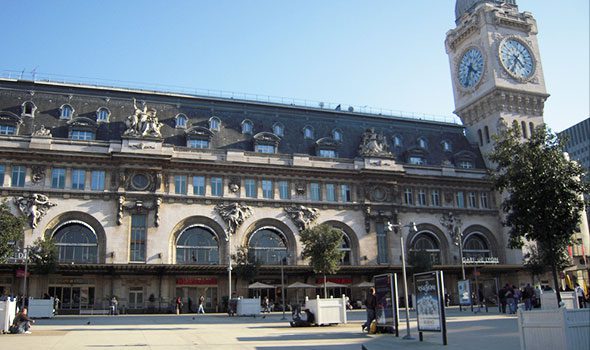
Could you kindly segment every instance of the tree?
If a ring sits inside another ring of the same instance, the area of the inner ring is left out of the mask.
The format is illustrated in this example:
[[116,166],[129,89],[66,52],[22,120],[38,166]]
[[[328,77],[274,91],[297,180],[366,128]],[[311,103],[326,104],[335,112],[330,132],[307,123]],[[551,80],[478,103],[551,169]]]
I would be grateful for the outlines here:
[[5,200],[4,202],[0,203],[0,263],[6,262],[9,257],[13,255],[15,245],[23,240],[26,221],[25,217],[21,216],[16,217],[11,212],[8,205]]
[[344,254],[340,249],[342,244],[343,232],[328,225],[323,224],[305,230],[300,233],[300,240],[303,246],[302,256],[304,259],[309,258],[309,263],[315,273],[319,274],[323,274],[324,280],[324,295],[327,296],[326,275],[336,273],[339,269],[341,260]]
[[238,276],[249,282],[258,274],[260,263],[256,260],[254,256],[249,254],[248,247],[244,245],[238,247],[236,254],[232,254],[232,259],[236,266],[232,268],[236,277],[234,285],[238,286],[237,285]]
[[571,161],[564,156],[564,148],[566,140],[560,139],[543,125],[536,128],[529,139],[523,140],[517,123],[495,137],[496,146],[489,158],[497,165],[492,177],[494,188],[505,192],[502,209],[506,214],[504,225],[510,227],[509,248],[521,248],[526,241],[536,242],[543,261],[551,268],[558,301],[561,302],[558,286],[557,270],[565,255],[573,235],[578,229],[584,204],[582,194],[588,191],[590,186],[582,181],[584,172],[579,164]]
[[44,240],[38,237],[33,243],[29,256],[30,260],[33,265],[33,269],[35,273],[46,274],[54,272],[58,265],[58,249],[53,240],[54,239],[48,239]]

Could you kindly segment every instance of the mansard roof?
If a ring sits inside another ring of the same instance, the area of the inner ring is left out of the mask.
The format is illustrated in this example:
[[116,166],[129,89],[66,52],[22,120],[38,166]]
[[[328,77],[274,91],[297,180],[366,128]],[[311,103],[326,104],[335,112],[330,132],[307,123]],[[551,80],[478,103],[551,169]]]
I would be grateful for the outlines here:
[[[342,138],[338,144],[338,157],[352,159],[359,157],[359,148],[364,131],[371,129],[384,136],[396,160],[402,163],[407,161],[408,151],[414,149],[419,138],[425,139],[428,149],[425,155],[425,165],[440,166],[448,157],[440,144],[444,140],[451,143],[453,152],[468,151],[476,155],[475,168],[485,168],[478,146],[471,144],[465,136],[463,126],[456,124],[387,116],[340,110],[333,110],[241,100],[122,89],[0,79],[0,111],[21,115],[23,101],[33,101],[37,107],[34,117],[23,117],[23,125],[18,129],[19,136],[29,136],[36,127],[43,125],[50,130],[53,138],[68,138],[69,125],[68,120],[60,119],[60,106],[67,103],[76,110],[75,117],[96,121],[96,111],[103,106],[112,111],[109,121],[96,124],[95,139],[106,141],[121,140],[126,129],[127,118],[135,112],[133,101],[144,102],[148,109],[155,108],[160,124],[163,143],[184,148],[191,133],[208,132],[210,118],[215,116],[221,121],[219,131],[210,133],[212,149],[253,151],[254,140],[261,135],[273,134],[273,125],[280,122],[284,127],[284,134],[279,139],[277,153],[316,155],[318,140],[332,138],[335,128],[342,132]],[[188,117],[187,130],[176,128],[176,117],[180,112]],[[242,133],[242,122],[247,119],[253,123],[254,134]],[[313,126],[315,139],[306,139],[302,131],[307,124]],[[393,136],[401,137],[403,145],[394,147]]]

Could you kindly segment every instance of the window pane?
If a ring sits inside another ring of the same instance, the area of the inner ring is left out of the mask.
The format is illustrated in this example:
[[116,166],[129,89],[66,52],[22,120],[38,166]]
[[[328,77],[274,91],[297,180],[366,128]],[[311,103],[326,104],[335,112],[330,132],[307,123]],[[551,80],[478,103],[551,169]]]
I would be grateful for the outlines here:
[[252,198],[256,198],[257,197],[256,180],[252,179],[246,179],[244,182],[245,189],[245,193],[246,197]]
[[94,133],[90,131],[73,130],[71,133],[71,139],[76,140],[94,140]]
[[262,264],[270,264],[279,265],[282,259],[287,256],[287,252],[286,243],[281,234],[272,229],[263,229],[254,233],[249,242],[249,254]]
[[5,169],[5,167],[4,165],[0,165],[0,186],[4,186]]
[[468,195],[468,204],[470,208],[476,208],[477,206],[477,197],[475,192],[469,192]]
[[193,194],[196,195],[205,195],[205,177],[203,176],[194,176],[193,179]]
[[191,139],[189,140],[188,141],[188,147],[190,148],[205,149],[209,148],[209,142],[208,140],[198,139]]
[[329,158],[336,158],[336,154],[335,150],[320,149],[319,154],[320,157]]
[[13,135],[16,133],[16,129],[14,126],[6,125],[0,125],[0,135]]
[[272,154],[276,153],[275,150],[275,146],[272,145],[258,144],[257,143],[255,151],[258,153],[263,153]]
[[17,165],[12,167],[12,175],[11,186],[14,187],[24,187],[25,181],[26,168],[23,166],[19,166]]
[[320,201],[321,199],[320,187],[319,183],[311,183],[310,186],[310,196],[312,201]]
[[465,206],[465,202],[464,195],[462,191],[458,192],[456,194],[457,207],[462,208],[466,207]]
[[144,262],[146,255],[146,235],[147,231],[146,224],[146,215],[140,214],[132,215],[131,237],[130,244],[130,261],[139,262]]
[[273,185],[271,180],[262,180],[261,184],[262,186],[263,198],[269,199],[273,199],[274,198],[273,189]]
[[73,169],[71,179],[72,177],[72,189],[83,190],[84,190],[85,178],[85,170],[83,169]]
[[223,194],[223,186],[222,184],[223,182],[221,177],[212,177],[211,180],[211,195],[214,196],[222,196]]
[[218,244],[216,238],[212,232],[202,227],[193,227],[183,232],[177,241],[177,263],[188,264],[217,264],[219,261]]
[[61,168],[53,168],[52,171],[52,188],[57,189],[64,189],[65,187],[65,169]]
[[431,197],[432,205],[435,206],[440,206],[440,192],[437,190],[432,190],[431,193]]
[[94,170],[96,171],[92,171],[91,184],[91,189],[94,191],[101,191],[105,189],[105,171],[99,170]]
[[481,193],[480,194],[480,198],[481,208],[489,208],[488,200],[488,196],[487,193],[483,192]]
[[336,201],[335,186],[334,184],[326,184],[326,200],[332,202]]
[[377,247],[377,251],[378,255],[377,259],[379,264],[384,264],[388,263],[387,250],[387,238],[384,223],[380,222],[377,222],[376,225]]
[[413,193],[412,189],[408,188],[407,187],[404,191],[404,200],[405,204],[409,205],[413,205]]
[[351,195],[350,186],[347,184],[342,184],[341,187],[341,201],[344,202],[351,202]]
[[179,194],[186,195],[187,193],[187,177],[184,175],[177,175],[174,177],[175,185],[175,194]]
[[60,262],[93,263],[97,262],[98,254],[98,247],[97,238],[93,231],[84,225],[78,224],[69,224],[62,227],[54,234],[53,238],[58,249],[58,258]]
[[287,181],[278,181],[280,199],[290,199],[290,195],[289,182]]

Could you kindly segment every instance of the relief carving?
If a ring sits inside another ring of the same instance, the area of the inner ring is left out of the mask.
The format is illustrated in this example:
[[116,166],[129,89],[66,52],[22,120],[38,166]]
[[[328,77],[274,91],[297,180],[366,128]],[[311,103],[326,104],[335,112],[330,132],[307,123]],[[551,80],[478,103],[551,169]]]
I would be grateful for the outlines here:
[[302,205],[291,205],[293,206],[283,208],[287,212],[293,223],[297,226],[300,231],[302,231],[310,227],[311,224],[316,220],[319,215],[318,209],[314,208],[309,208]]
[[46,174],[46,167],[41,165],[33,165],[32,168],[32,179],[33,183],[37,184],[42,182],[45,178]]
[[393,156],[389,149],[386,138],[383,134],[376,132],[374,128],[370,128],[363,133],[361,143],[359,147],[359,155],[366,157],[383,157],[392,158]]
[[148,109],[146,104],[143,104],[143,109],[138,108],[135,98],[133,100],[133,105],[135,110],[134,114],[129,115],[125,123],[127,128],[124,133],[125,136],[140,137],[150,137],[161,138],[162,136],[160,132],[162,125],[158,120],[156,115],[157,111],[153,108]]
[[47,196],[42,194],[34,193],[25,197],[21,197],[15,198],[15,202],[22,214],[30,219],[30,225],[32,228],[36,228],[40,219],[43,217],[50,208],[58,204],[51,202]]
[[240,179],[235,177],[234,177],[232,178],[231,178],[228,184],[228,188],[231,193],[238,193],[240,189]]
[[37,130],[32,133],[32,136],[39,137],[52,137],[52,135],[50,129],[45,128],[45,126],[43,125],[41,125],[40,129]]
[[225,222],[227,227],[226,232],[226,239],[230,235],[235,233],[236,229],[248,218],[252,215],[252,211],[250,207],[245,205],[242,205],[236,202],[228,204],[219,204],[215,206],[215,209]]

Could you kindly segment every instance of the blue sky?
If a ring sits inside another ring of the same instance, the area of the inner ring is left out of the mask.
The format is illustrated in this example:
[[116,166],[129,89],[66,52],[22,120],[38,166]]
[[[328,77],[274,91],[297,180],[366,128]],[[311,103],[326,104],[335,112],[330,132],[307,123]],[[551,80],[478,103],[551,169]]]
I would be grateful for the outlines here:
[[[448,59],[444,47],[445,32],[454,27],[454,0],[278,0],[140,1],[136,0],[56,1],[2,0],[3,14],[0,69],[52,74],[261,94],[361,106],[365,105],[403,111],[451,116],[454,109]],[[587,0],[517,0],[520,10],[532,12],[538,22],[541,57],[548,91],[551,95],[545,106],[545,120],[555,132],[589,117],[589,5]]]

